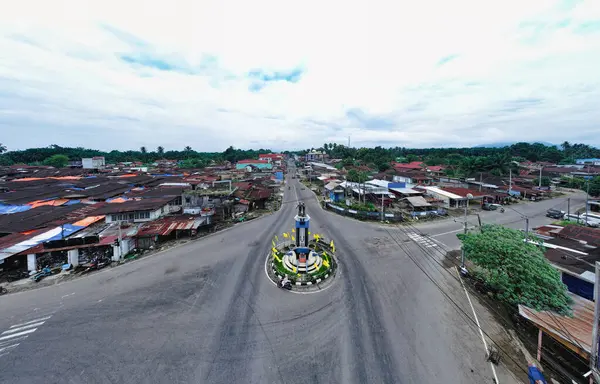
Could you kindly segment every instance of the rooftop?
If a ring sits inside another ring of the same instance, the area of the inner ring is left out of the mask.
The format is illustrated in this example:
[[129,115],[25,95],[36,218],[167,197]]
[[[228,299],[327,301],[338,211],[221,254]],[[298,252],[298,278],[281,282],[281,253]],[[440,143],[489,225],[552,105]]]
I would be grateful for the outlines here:
[[170,202],[174,200],[174,197],[170,197],[154,198],[143,199],[137,200],[131,200],[118,204],[107,204],[93,213],[97,215],[104,214],[108,214],[129,212],[142,211],[153,211],[158,209],[166,205]]

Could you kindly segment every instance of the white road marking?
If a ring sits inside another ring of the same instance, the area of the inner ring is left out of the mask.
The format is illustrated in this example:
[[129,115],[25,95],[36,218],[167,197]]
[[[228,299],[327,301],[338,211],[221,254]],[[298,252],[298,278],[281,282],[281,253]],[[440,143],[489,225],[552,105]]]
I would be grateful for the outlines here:
[[[456,268],[457,275],[465,293],[473,313],[476,324],[480,333],[485,350],[486,354],[488,353],[488,348],[486,340],[483,332],[477,315],[473,305],[469,294],[468,293],[460,275],[458,268]],[[500,384],[496,373],[495,367],[491,361],[490,364],[494,377],[496,384]]]
[[462,229],[459,229],[442,233],[437,234],[429,236],[432,237],[436,237],[445,235],[459,232],[464,230],[464,228],[460,228]]
[[19,324],[13,325],[9,328],[14,328],[23,326],[34,323],[42,321],[45,321],[51,318],[51,316],[48,316],[44,317],[36,319],[26,322]]
[[35,332],[37,329],[38,328],[33,328],[35,329],[32,329],[4,336],[0,336],[0,341],[9,339],[15,337],[21,336]]
[[426,236],[416,233],[408,233],[407,236],[412,240],[428,248],[438,247],[438,244],[433,240]]
[[13,338],[9,340],[2,342],[0,342],[0,347],[3,347],[8,345],[17,341],[21,341],[27,338],[29,336],[25,335],[27,336],[16,337],[18,338]]
[[6,347],[0,348],[0,352],[2,352],[12,348],[14,348],[19,345],[21,344],[18,343],[16,344],[14,344]]
[[44,321],[40,321],[42,322],[34,323],[30,324],[16,328],[12,328],[2,333],[1,335],[17,332],[27,329],[40,326],[44,324],[46,322]]

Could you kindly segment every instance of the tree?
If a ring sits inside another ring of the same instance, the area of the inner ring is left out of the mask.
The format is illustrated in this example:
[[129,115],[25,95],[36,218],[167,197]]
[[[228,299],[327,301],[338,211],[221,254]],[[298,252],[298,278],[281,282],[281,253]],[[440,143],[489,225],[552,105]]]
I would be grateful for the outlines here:
[[192,151],[192,147],[191,146],[187,146],[184,148],[184,152],[190,152]]
[[[549,187],[551,184],[551,178],[547,176],[542,176],[541,179],[541,186],[544,187]],[[535,184],[538,185],[540,184],[540,178],[538,178],[535,180]]]
[[522,304],[537,310],[551,310],[566,315],[571,315],[570,306],[572,299],[568,296],[566,285],[562,283],[560,272],[549,263],[538,245],[525,242],[525,234],[516,230],[497,225],[483,225],[480,233],[459,234],[458,236],[462,241],[466,258],[474,263],[476,267],[474,273],[482,278],[495,294],[497,299],[514,306]]
[[160,155],[164,154],[164,147],[160,146],[158,146],[157,149],[157,153]]
[[0,144],[0,154],[1,154],[7,151],[7,147],[1,143]]
[[144,146],[143,145],[140,149],[140,151],[142,154],[146,154],[147,152],[147,148]]
[[69,160],[68,156],[61,154],[55,154],[57,155],[53,155],[43,161],[44,165],[52,166],[53,167],[58,168],[62,168],[66,166],[68,164]]

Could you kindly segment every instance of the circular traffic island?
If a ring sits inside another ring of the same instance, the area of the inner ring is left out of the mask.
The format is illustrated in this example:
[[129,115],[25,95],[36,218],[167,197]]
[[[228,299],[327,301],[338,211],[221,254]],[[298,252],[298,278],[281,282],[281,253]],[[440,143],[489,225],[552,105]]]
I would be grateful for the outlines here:
[[[308,242],[307,246],[299,246],[292,242],[285,242],[274,245],[268,255],[267,262],[268,267],[267,270],[269,278],[282,289],[300,292],[317,292],[324,289],[331,284],[336,274],[337,266],[335,258],[335,248],[332,241],[328,243],[320,238],[312,241]],[[286,286],[282,286],[282,281],[290,282]]]

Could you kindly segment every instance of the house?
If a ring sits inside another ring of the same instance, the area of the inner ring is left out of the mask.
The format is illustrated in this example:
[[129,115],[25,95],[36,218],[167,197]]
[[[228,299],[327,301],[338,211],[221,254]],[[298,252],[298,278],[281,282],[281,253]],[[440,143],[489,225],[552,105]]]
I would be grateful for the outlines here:
[[414,217],[422,216],[435,215],[440,214],[444,211],[438,209],[436,206],[428,202],[424,197],[420,196],[412,196],[410,197],[405,197],[402,201],[409,209],[410,215]]
[[318,151],[313,151],[315,150],[308,152],[305,156],[305,162],[324,162],[327,156],[325,153]]
[[403,170],[401,171],[410,170],[416,170],[418,171],[423,170],[424,166],[423,162],[418,161],[414,161],[409,163],[404,163],[392,162],[392,167],[397,170]]
[[409,184],[431,185],[433,180],[430,176],[421,171],[415,172],[417,171],[397,171],[395,175],[392,178],[393,182],[399,182]]
[[343,188],[339,187],[341,183],[337,183],[337,182],[332,181],[330,182],[324,186],[325,191],[327,191],[329,198],[332,202],[340,202],[344,200],[344,196],[345,192]]
[[585,159],[576,159],[575,163],[578,165],[596,165],[600,166],[600,159],[596,158],[589,158]]
[[[442,203],[444,208],[464,208],[468,200],[475,200],[477,201],[482,200],[485,195],[486,194],[465,188],[451,187],[444,187],[444,188],[429,186],[425,186],[426,193]],[[466,198],[470,193],[471,198]]]
[[106,223],[126,221],[135,223],[142,222],[152,221],[171,213],[181,210],[181,206],[175,205],[176,197],[170,197],[152,198],[136,200],[131,200],[120,203],[108,204],[100,208],[93,213],[96,215],[106,215]]
[[96,156],[98,157],[86,158],[82,158],[82,168],[85,169],[104,169],[106,165],[105,158],[100,156]]
[[272,164],[279,166],[281,166],[285,157],[281,154],[275,154],[271,153],[269,154],[259,154],[259,155],[258,159],[262,161],[267,161]]
[[264,171],[265,170],[269,171],[273,169],[273,165],[267,160],[256,160],[248,159],[246,160],[241,160],[236,163],[236,170],[244,170],[247,172],[252,172],[256,170]]

